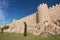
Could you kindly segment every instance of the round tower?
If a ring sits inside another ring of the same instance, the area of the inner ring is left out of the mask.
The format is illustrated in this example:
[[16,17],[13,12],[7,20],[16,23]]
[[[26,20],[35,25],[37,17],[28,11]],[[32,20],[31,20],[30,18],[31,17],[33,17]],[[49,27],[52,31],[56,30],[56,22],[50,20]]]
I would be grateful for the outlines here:
[[41,25],[47,25],[50,19],[48,12],[48,8],[47,4],[43,4],[45,3],[41,4],[38,6],[38,11],[39,23],[41,23]]

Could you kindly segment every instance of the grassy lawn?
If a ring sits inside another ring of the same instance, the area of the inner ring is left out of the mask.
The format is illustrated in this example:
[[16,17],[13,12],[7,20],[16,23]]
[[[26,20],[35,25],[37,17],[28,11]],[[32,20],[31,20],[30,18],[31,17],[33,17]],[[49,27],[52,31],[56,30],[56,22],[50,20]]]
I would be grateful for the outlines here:
[[39,35],[39,36],[34,35],[32,34],[28,34],[27,37],[24,37],[23,34],[19,33],[5,33],[1,34],[0,32],[0,40],[60,40],[60,34],[58,35],[50,36],[46,38],[43,37]]

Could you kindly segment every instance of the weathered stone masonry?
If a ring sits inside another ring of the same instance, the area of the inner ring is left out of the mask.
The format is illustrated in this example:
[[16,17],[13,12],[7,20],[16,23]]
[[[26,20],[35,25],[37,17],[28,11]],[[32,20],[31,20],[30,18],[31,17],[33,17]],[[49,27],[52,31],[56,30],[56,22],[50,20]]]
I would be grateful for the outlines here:
[[[28,27],[27,31],[28,29],[28,32],[30,32],[36,35],[43,34],[45,36],[46,35],[50,35],[59,34],[60,32],[60,25],[59,27],[60,23],[60,4],[58,5],[57,3],[56,6],[51,6],[53,7],[48,8],[48,5],[43,3],[44,4],[40,4],[37,9],[37,12],[28,16],[18,20],[13,20],[13,21],[10,25],[9,23],[10,28],[4,31],[7,32],[14,32],[23,33],[24,29],[24,23],[22,22],[26,22]],[[59,21],[58,22],[58,20],[59,20]]]

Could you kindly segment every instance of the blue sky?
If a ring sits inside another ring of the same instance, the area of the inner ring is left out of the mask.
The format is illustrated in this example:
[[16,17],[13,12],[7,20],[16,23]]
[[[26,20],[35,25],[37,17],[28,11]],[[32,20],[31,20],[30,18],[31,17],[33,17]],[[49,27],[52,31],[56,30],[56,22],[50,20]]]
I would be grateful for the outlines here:
[[37,6],[40,4],[44,3],[48,4],[49,8],[50,7],[53,5],[58,4],[60,3],[60,0],[0,0],[0,25],[4,25],[5,24],[10,23],[14,20],[12,19],[17,19],[17,20],[24,17],[29,15],[37,11]]

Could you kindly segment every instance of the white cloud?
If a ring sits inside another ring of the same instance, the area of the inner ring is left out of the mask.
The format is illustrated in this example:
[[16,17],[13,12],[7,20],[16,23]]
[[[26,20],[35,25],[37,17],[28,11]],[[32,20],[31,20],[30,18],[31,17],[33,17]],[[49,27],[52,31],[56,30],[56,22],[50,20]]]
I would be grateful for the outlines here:
[[0,22],[1,24],[5,23],[5,18],[4,11],[0,9]]
[[0,9],[0,19],[4,19],[4,14],[3,10]]
[[0,0],[0,25],[3,24],[7,23],[6,22],[5,15],[4,9],[6,9],[7,8],[9,3],[8,0]]
[[9,1],[8,0],[0,0],[0,8],[6,9],[7,7],[8,9]]

